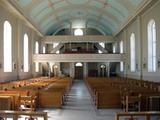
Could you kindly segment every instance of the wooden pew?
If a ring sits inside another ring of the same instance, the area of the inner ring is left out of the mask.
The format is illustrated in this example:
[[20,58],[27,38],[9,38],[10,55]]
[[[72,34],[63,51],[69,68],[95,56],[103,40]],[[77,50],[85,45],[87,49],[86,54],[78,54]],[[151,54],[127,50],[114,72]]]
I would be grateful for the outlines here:
[[[65,78],[56,77],[58,78],[35,78],[28,80],[16,81],[8,83],[6,83],[3,87],[8,89],[6,90],[0,91],[0,95],[3,94],[12,94],[10,93],[15,94],[15,93],[20,95],[18,96],[21,98],[23,98],[23,96],[37,96],[37,103],[38,107],[62,107],[62,106],[65,102],[67,98],[67,94],[69,93],[72,83],[72,78],[68,77],[63,77]],[[23,91],[28,91],[28,93],[27,94]],[[14,88],[10,87],[14,85]]]
[[12,96],[0,96],[0,110],[11,110],[12,108],[12,103],[13,99]]
[[97,91],[96,94],[96,104],[97,108],[120,108],[120,103],[119,98],[120,100],[120,95],[119,91],[115,90],[110,90],[112,91]]
[[115,120],[120,120],[122,116],[124,118],[125,116],[125,120],[138,120],[138,116],[141,116],[142,117],[143,115],[144,119],[145,120],[151,120],[151,117],[155,116],[159,117],[160,116],[160,112],[154,112],[150,111],[152,112],[117,112],[115,115]]
[[48,120],[47,113],[45,112],[36,112],[30,111],[32,112],[26,111],[28,112],[24,111],[9,111],[5,110],[5,111],[0,110],[0,116],[3,120],[4,119],[8,118],[8,115],[10,119],[10,117],[14,120],[18,120],[19,117],[23,115],[27,116],[29,116],[24,118],[25,120],[29,120],[29,119],[33,118],[37,119],[37,117],[42,117],[43,119],[44,120]]
[[36,109],[36,96],[20,96],[19,105],[19,110],[22,111],[35,111]]
[[[150,96],[154,95],[151,93],[159,93],[160,85],[160,84],[153,82],[148,81],[131,79],[127,78],[100,78],[90,77],[86,79],[85,82],[90,93],[93,101],[97,107],[101,104],[101,107],[105,106],[106,103],[107,106],[107,102],[105,103],[105,100],[109,100],[109,96],[110,97],[110,101],[114,100],[108,95],[106,95],[111,93],[111,94],[116,100],[113,101],[120,101],[117,103],[121,103],[124,108],[124,109],[128,111],[129,108],[127,106],[135,101],[139,102],[140,103],[144,102],[142,98],[140,102],[139,96],[140,94],[143,96],[145,95],[142,95],[147,93]],[[143,104],[139,107],[138,108],[139,111],[141,109]],[[112,103],[109,104],[112,105]],[[111,92],[108,92],[109,91]],[[99,102],[100,101],[102,102]]]

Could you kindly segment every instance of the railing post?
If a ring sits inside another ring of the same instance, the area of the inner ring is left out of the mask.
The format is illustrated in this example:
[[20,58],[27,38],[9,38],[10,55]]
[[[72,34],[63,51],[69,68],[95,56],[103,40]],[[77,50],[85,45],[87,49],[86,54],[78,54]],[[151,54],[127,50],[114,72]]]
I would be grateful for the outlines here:
[[119,120],[119,116],[118,113],[116,113],[115,118],[115,120]]
[[150,120],[150,115],[145,115],[145,120]]
[[47,120],[47,114],[44,115],[44,120]]
[[18,114],[13,114],[13,120],[18,120]]

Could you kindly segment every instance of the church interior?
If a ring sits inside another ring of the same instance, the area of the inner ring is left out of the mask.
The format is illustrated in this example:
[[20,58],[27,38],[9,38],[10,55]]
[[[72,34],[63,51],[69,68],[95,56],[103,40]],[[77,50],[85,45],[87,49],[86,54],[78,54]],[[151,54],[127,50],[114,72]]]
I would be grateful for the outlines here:
[[160,120],[160,39],[160,13],[160,0],[0,0],[0,120],[91,120]]

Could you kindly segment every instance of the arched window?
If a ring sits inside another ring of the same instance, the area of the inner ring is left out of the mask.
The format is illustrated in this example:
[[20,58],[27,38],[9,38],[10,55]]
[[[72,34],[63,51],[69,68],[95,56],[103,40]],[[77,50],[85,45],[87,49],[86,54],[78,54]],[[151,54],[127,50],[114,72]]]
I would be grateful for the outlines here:
[[4,34],[3,38],[4,36],[3,41],[4,45],[3,43],[4,49],[3,48],[4,55],[4,72],[12,72],[12,28],[11,24],[7,21],[5,21],[4,24]]
[[24,48],[23,51],[23,58],[24,64],[23,62],[24,66],[24,72],[28,72],[29,70],[29,44],[27,43],[29,43],[28,39],[28,35],[26,34],[24,34],[23,47]]
[[136,60],[135,56],[136,58],[135,49],[135,35],[133,32],[130,37],[130,65],[131,65],[130,69],[133,73],[136,69]]
[[81,63],[76,63],[75,67],[76,65],[76,67],[80,67],[84,65]]
[[[123,51],[123,41],[121,39],[120,44],[120,52],[122,55]],[[124,70],[124,65],[122,61],[120,63],[120,71],[123,72]]]
[[46,49],[44,45],[43,47],[43,51],[42,51],[44,55],[46,53]]
[[[39,44],[36,40],[35,47],[35,54],[39,54]],[[39,62],[35,62],[35,72],[39,72]]]
[[75,29],[74,31],[74,35],[77,36],[83,36],[83,30],[81,29]]
[[151,72],[155,72],[156,70],[156,28],[155,21],[154,20],[150,20],[150,22],[148,24],[148,71]]

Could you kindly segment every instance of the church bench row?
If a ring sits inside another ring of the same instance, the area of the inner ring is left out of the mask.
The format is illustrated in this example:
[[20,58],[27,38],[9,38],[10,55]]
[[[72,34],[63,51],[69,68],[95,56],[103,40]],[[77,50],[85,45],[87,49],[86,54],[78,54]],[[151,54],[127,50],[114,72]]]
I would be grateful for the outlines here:
[[32,120],[33,118],[36,119],[40,118],[41,119],[42,117],[42,120],[48,120],[47,112],[35,112],[31,111],[31,112],[26,111],[28,112],[24,111],[7,111],[9,110],[5,111],[7,110],[3,111],[5,110],[0,110],[0,118],[1,120],[5,120],[9,118],[9,119],[18,120],[19,118],[23,119],[22,115],[25,115],[24,119],[27,120],[31,119]]
[[139,120],[143,119],[146,120],[150,120],[154,119],[159,120],[160,112],[154,112],[150,111],[152,112],[117,112],[115,115],[115,120],[121,120],[122,118],[126,120]]
[[[131,82],[129,79],[115,78],[87,78],[86,81],[86,83],[93,99],[93,101],[95,104],[97,108],[101,108],[118,107],[122,106],[127,110],[128,110],[127,106],[132,100],[131,99],[127,99],[127,97],[134,98],[134,97],[138,99],[139,101],[138,97],[140,94],[143,99],[142,98],[141,102],[146,102],[147,98],[154,95],[159,96],[160,96],[160,93],[158,87],[159,87],[159,83],[158,86],[156,83],[152,82],[151,82],[136,80],[131,79]],[[146,111],[147,110],[149,109],[143,104],[140,107],[144,108],[144,106]],[[154,85],[156,85],[157,89],[153,89]],[[151,86],[153,87],[146,87],[146,85],[147,83],[147,86]],[[127,101],[127,100],[131,100],[131,101]],[[138,102],[137,100],[136,102]]]
[[[24,81],[23,82],[27,83],[27,84],[21,84],[16,87],[13,88],[9,90],[8,89],[2,90],[0,92],[0,95],[2,95],[1,93],[2,93],[7,96],[12,93],[15,93],[19,95],[20,96],[25,96],[29,95],[32,96],[36,96],[37,104],[36,106],[39,107],[61,107],[63,105],[64,101],[66,95],[70,89],[72,81],[72,78],[68,78],[70,77],[66,78],[58,78],[58,79],[53,78],[47,79],[49,78],[42,78],[44,79],[37,78],[36,82],[32,82],[32,80]],[[21,82],[23,81],[17,81],[17,85],[19,82],[23,83]],[[21,93],[27,92],[27,94],[23,94]],[[16,110],[17,108],[17,107],[15,108],[10,108]],[[30,81],[29,83],[27,82]]]

